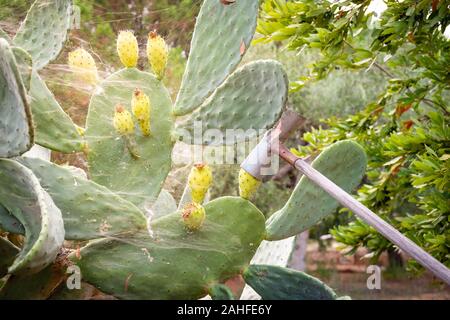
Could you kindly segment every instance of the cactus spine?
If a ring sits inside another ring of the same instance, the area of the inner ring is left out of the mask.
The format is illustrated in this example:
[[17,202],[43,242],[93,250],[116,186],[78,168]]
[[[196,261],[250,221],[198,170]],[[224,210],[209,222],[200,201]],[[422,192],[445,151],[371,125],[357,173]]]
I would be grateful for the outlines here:
[[188,178],[188,183],[191,190],[192,198],[195,203],[202,203],[209,188],[212,182],[213,177],[212,176],[212,170],[208,165],[204,164],[195,164],[192,168]]
[[138,43],[136,38],[131,31],[120,31],[117,40],[117,51],[120,59],[124,66],[128,68],[136,67],[138,61],[139,53]]
[[149,97],[139,89],[135,89],[131,102],[133,115],[134,115],[144,136],[149,136],[151,132],[150,118],[151,114],[151,110]]
[[166,43],[164,39],[159,35],[158,35],[156,31],[153,31],[149,33],[147,44],[147,54],[152,70],[158,79],[162,79],[164,75],[165,70],[168,58],[168,48]]

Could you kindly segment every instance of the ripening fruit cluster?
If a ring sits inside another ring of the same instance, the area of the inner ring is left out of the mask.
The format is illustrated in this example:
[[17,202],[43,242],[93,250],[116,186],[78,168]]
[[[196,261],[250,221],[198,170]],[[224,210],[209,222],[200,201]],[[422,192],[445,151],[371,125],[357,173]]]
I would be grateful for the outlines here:
[[[150,125],[151,107],[149,98],[144,92],[137,88],[133,92],[131,100],[131,109],[135,119],[141,131],[144,136],[149,136],[151,132],[150,129]],[[121,135],[130,135],[135,133],[135,127],[134,120],[131,114],[123,105],[120,104],[116,106],[113,121],[113,125],[116,131]]]
[[[68,63],[72,71],[79,76],[80,79],[92,85],[96,85],[99,80],[98,73],[95,61],[91,54],[84,49],[79,48],[69,53],[68,59]],[[154,31],[149,33],[147,44],[147,57],[153,73],[160,81],[164,76],[165,70],[167,65],[169,49],[164,39]],[[139,47],[137,39],[131,30],[119,31],[117,39],[117,52],[120,60],[126,68],[134,68],[137,66],[139,57]]]
[[[162,79],[164,75],[168,58],[168,47],[164,39],[154,31],[149,33],[147,44],[147,57],[153,72],[157,77],[158,79]],[[139,49],[137,39],[131,31],[120,31],[117,41],[117,51],[120,59],[126,68],[132,68],[137,66],[139,55]]]
[[[203,203],[208,190],[213,182],[212,169],[207,165],[199,162],[192,167],[188,177],[188,184],[192,197],[192,201],[185,206],[182,211],[182,217],[186,228],[192,231],[199,229],[205,220],[205,210],[202,206]],[[261,182],[242,169],[239,171],[239,193],[242,198],[249,200],[256,192],[261,183]]]

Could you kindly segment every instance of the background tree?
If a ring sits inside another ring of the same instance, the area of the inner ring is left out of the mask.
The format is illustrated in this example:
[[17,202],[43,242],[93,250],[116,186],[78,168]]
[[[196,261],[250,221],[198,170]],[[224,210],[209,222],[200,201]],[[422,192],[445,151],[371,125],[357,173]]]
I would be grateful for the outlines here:
[[[262,4],[262,11],[258,31],[262,36],[257,42],[282,41],[288,49],[300,52],[306,48],[320,53],[317,59],[312,62],[308,71],[292,84],[292,90],[302,92],[318,80],[329,77],[338,69],[351,70],[367,70],[378,69],[388,80],[388,85],[363,110],[346,117],[331,117],[323,121],[320,127],[305,134],[303,138],[307,145],[298,147],[297,153],[301,155],[313,155],[331,143],[344,139],[354,139],[364,146],[369,157],[369,169],[365,183],[358,191],[358,199],[449,267],[450,265],[450,111],[449,107],[450,87],[450,41],[445,35],[450,19],[449,1],[437,0],[424,0],[384,1],[361,1],[265,0]],[[351,252],[362,246],[369,248],[375,260],[384,250],[392,250],[393,245],[371,228],[358,219],[353,219],[350,223],[334,228],[331,232],[337,240],[351,247]],[[374,3],[386,10],[378,16],[373,11]],[[417,270],[418,266],[412,262],[410,266]]]

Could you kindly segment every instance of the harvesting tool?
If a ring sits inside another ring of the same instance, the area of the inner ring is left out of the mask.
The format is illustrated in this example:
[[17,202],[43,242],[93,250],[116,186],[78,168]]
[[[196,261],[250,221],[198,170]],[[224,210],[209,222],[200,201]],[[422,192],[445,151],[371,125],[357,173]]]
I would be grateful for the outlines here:
[[[450,284],[450,270],[397,230],[369,209],[355,199],[348,193],[358,185],[364,173],[366,161],[364,152],[359,145],[351,141],[343,141],[336,143],[322,153],[311,165],[306,161],[290,152],[283,143],[302,118],[293,111],[286,110],[275,128],[269,131],[265,135],[241,165],[241,169],[257,180],[262,181],[267,180],[270,176],[269,166],[274,156],[278,156],[294,167],[304,175],[301,179],[285,206],[270,217],[266,223],[267,240],[278,240],[301,233],[335,210],[339,203],[350,210],[430,271],[437,277]],[[348,174],[351,170],[359,172],[352,174]]]

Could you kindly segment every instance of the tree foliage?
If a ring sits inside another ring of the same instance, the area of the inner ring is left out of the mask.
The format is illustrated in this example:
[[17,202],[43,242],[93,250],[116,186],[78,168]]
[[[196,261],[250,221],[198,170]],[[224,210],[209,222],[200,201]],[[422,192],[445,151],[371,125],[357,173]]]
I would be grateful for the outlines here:
[[[262,12],[258,29],[262,36],[258,42],[285,41],[289,49],[299,51],[306,47],[315,48],[320,52],[320,56],[311,66],[310,71],[293,84],[292,90],[301,90],[311,82],[326,77],[336,69],[362,69],[378,68],[389,80],[389,85],[374,101],[368,104],[364,110],[346,118],[332,118],[325,120],[323,126],[303,135],[307,146],[300,146],[296,152],[301,155],[314,154],[333,142],[344,139],[353,139],[363,145],[369,157],[369,168],[365,183],[358,191],[358,199],[445,264],[450,267],[450,109],[450,41],[444,34],[450,23],[450,1],[438,0],[407,0],[401,1],[385,0],[386,8],[378,18],[371,8],[371,1],[323,1],[303,0],[297,1],[265,0],[262,5]],[[394,245],[360,220],[356,219],[347,225],[337,227],[331,232],[337,240],[355,249],[364,245],[377,256]]]

